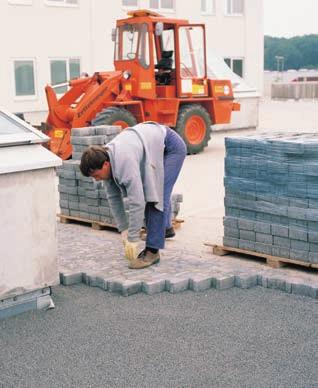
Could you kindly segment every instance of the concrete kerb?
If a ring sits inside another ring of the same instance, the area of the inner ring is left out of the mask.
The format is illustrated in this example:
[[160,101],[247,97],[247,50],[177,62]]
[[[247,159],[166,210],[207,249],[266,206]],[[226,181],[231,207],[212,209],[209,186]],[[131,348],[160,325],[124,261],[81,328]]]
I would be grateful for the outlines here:
[[91,287],[97,287],[105,291],[119,294],[123,296],[128,296],[142,292],[148,295],[152,295],[166,291],[172,293],[177,293],[189,290],[196,292],[202,292],[212,288],[219,290],[223,290],[235,287],[243,289],[249,289],[258,286],[266,288],[274,289],[289,293],[318,299],[318,285],[314,284],[304,284],[298,279],[284,279],[276,275],[270,276],[266,274],[259,273],[251,274],[227,274],[223,273],[205,274],[194,274],[187,277],[183,276],[169,276],[165,279],[155,279],[140,280],[128,279],[122,276],[111,276],[108,278],[103,274],[96,273],[92,274],[77,272],[71,273],[60,273],[60,283],[65,286],[83,283]]

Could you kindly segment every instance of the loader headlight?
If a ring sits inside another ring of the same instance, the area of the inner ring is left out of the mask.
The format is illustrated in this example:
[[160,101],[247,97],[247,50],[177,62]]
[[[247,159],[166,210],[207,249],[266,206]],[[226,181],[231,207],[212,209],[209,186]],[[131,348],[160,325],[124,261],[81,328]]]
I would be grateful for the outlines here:
[[126,81],[127,80],[131,77],[131,72],[127,70],[123,72],[123,77]]

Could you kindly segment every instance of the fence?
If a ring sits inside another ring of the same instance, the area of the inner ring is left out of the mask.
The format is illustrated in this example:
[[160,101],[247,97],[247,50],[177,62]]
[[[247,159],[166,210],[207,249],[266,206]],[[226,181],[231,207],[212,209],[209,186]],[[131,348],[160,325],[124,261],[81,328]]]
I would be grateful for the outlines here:
[[297,100],[302,99],[318,99],[318,82],[291,82],[287,83],[273,83],[271,87],[271,97],[274,99],[293,99]]

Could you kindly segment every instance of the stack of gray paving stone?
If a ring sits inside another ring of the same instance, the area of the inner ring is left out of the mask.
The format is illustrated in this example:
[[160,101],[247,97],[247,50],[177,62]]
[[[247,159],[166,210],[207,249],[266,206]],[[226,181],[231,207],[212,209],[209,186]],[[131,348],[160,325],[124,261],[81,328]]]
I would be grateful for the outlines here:
[[224,184],[225,188],[225,208],[223,245],[227,246],[310,263],[318,263],[318,134],[298,133],[275,133],[275,134],[233,138],[225,138],[226,151]]
[[[102,182],[96,182],[92,177],[84,177],[81,173],[79,168],[81,155],[86,148],[91,145],[104,145],[111,141],[119,132],[121,128],[117,126],[112,126],[106,125],[104,126],[98,126],[79,128],[73,128],[71,135],[71,142],[73,150],[72,160],[63,161],[63,165],[57,168],[57,174],[59,178],[59,184],[58,188],[60,199],[60,207],[62,215],[74,217],[86,220],[99,222],[113,226],[117,225],[111,213],[105,190]],[[171,202],[172,210],[172,217],[176,218],[180,208],[180,203],[183,199],[181,194],[173,194]],[[128,212],[128,202],[124,199],[127,214]]]
[[96,126],[80,128],[73,128],[71,134],[71,142],[73,151],[72,156],[72,160],[80,160],[83,152],[91,145],[97,145],[101,146],[111,141],[120,131],[121,127],[117,126],[106,125],[104,126]]
[[115,225],[114,219],[111,213],[102,182],[97,182],[92,178],[83,176],[79,168],[81,155],[86,148],[91,145],[103,145],[109,142],[119,133],[120,127],[116,126],[93,126],[95,127],[73,128],[71,135],[71,142],[73,150],[72,160],[63,161],[63,164],[57,171],[59,178],[59,186],[61,214],[88,220],[95,221],[111,225]]

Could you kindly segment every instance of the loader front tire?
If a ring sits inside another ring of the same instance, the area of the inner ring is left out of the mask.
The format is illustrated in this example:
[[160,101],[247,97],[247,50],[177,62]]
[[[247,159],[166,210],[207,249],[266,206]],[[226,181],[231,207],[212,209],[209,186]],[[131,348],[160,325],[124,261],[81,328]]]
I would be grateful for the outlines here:
[[122,127],[122,129],[127,127],[131,127],[137,124],[137,120],[135,118],[127,109],[115,107],[110,107],[103,110],[97,114],[95,118],[91,122],[91,126],[104,125],[117,125]]
[[212,124],[210,116],[206,109],[200,104],[187,104],[181,106],[179,112],[177,121],[175,129],[178,134],[182,137],[186,144],[188,154],[195,154],[200,152],[206,147],[211,136],[211,126]]

